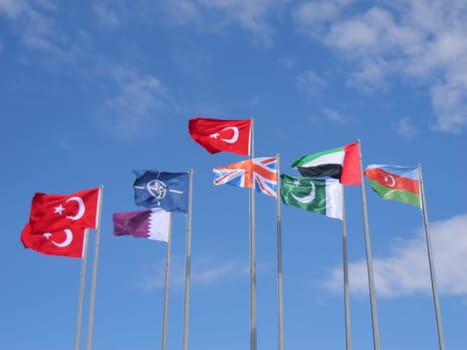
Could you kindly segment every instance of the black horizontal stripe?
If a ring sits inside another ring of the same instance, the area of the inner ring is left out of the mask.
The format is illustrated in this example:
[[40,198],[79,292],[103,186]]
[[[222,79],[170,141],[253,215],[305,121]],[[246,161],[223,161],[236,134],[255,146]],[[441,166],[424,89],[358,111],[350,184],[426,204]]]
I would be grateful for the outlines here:
[[340,179],[342,171],[342,166],[339,164],[324,164],[319,166],[309,167],[298,167],[298,170],[303,177],[330,177]]

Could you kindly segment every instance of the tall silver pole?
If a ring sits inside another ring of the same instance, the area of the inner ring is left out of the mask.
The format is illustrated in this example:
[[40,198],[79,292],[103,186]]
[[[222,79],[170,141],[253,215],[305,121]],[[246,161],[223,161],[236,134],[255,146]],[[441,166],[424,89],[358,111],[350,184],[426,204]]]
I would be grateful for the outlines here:
[[167,338],[167,331],[168,309],[168,301],[169,295],[168,291],[169,285],[170,260],[171,255],[172,227],[172,213],[170,213],[169,235],[167,245],[166,259],[165,282],[164,294],[163,315],[162,329],[161,346],[161,350],[166,350]]
[[89,234],[88,229],[85,229],[85,234],[84,238],[85,242],[83,249],[82,265],[81,272],[80,282],[79,301],[77,320],[77,326],[75,344],[75,350],[79,350],[80,348],[81,333],[82,321],[83,307],[84,301],[85,279],[87,263],[88,238]]
[[349,291],[349,284],[348,263],[347,244],[346,229],[345,212],[344,187],[342,190],[342,227],[342,233],[343,265],[343,274],[344,296],[345,320],[346,349],[347,350],[352,350],[351,337],[350,314]]
[[418,167],[420,179],[420,190],[421,196],[423,217],[425,233],[427,249],[430,272],[433,298],[437,328],[439,347],[440,350],[445,350],[443,331],[442,323],[439,304],[436,281],[434,264],[432,254],[431,242],[428,223],[428,219],[426,205],[423,180],[422,173],[421,165],[419,162]]
[[193,175],[193,169],[189,169],[189,191],[188,204],[187,221],[186,244],[186,253],[185,276],[184,316],[183,341],[183,350],[188,350],[189,319],[190,288],[191,262],[191,234],[192,212],[192,197]]
[[93,263],[92,279],[90,299],[90,311],[88,323],[87,345],[86,348],[88,350],[92,350],[92,341],[93,331],[94,317],[95,301],[96,289],[97,277],[98,259],[99,247],[101,224],[103,193],[104,185],[100,185],[99,196],[98,222],[95,232],[95,241]]
[[283,275],[282,252],[281,222],[280,192],[280,159],[279,154],[276,154],[277,160],[277,180],[276,203],[276,212],[277,234],[277,266],[278,300],[278,350],[284,350],[283,313]]
[[[257,350],[257,340],[256,317],[256,249],[255,226],[255,188],[251,188],[250,191],[250,350]],[[251,122],[251,143],[250,158],[253,159],[254,157],[254,123],[252,117]]]
[[371,249],[370,235],[369,230],[367,208],[365,188],[363,180],[364,179],[362,163],[362,158],[361,151],[360,140],[358,140],[359,147],[360,173],[362,181],[361,187],[362,205],[363,216],[364,222],[365,242],[367,262],[367,269],[369,284],[369,290],[371,311],[373,334],[374,350],[380,350],[380,345],[379,330],[377,312],[376,300],[375,295],[374,276]]

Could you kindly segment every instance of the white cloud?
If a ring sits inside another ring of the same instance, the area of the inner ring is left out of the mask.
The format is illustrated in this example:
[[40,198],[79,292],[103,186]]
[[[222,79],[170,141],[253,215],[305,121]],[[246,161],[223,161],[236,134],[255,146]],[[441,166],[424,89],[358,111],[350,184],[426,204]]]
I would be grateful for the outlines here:
[[26,6],[25,1],[17,0],[0,0],[0,14],[4,13],[5,14],[9,17],[11,18],[15,18],[23,11]]
[[199,284],[211,284],[219,281],[226,280],[233,280],[238,278],[242,278],[249,275],[249,268],[247,265],[243,265],[237,262],[232,261],[219,264],[213,264],[208,267],[202,266],[201,265],[199,269],[195,266],[192,276],[193,282]]
[[[355,70],[351,73],[348,85],[371,90],[371,83],[377,88],[387,88],[388,77],[396,75],[412,80],[415,78],[431,92],[433,107],[436,119],[434,129],[448,133],[460,133],[467,129],[467,40],[467,2],[460,0],[405,0],[394,2],[384,1],[362,10],[351,7],[339,1],[334,0],[329,2],[309,1],[297,6],[294,11],[293,18],[299,30],[337,51],[354,64]],[[317,17],[316,8],[327,8],[322,17]]]
[[347,119],[343,114],[336,110],[329,108],[325,107],[321,109],[328,121],[339,124],[346,124],[347,120]]
[[300,26],[302,30],[313,30],[316,25],[327,22],[336,18],[339,13],[339,9],[336,3],[331,1],[315,1],[311,2],[306,2],[299,5],[292,13],[292,15],[296,23]]
[[[417,294],[431,294],[431,286],[427,252],[424,230],[419,230],[415,238],[408,240],[397,240],[395,245],[389,251],[388,257],[373,257],[376,293],[378,297],[392,298]],[[467,281],[463,270],[459,266],[467,266],[467,237],[465,229],[467,225],[467,214],[463,214],[444,221],[435,222],[430,225],[430,235],[432,243],[432,251],[439,294],[450,295],[467,296]],[[355,295],[366,295],[368,290],[367,268],[365,258],[349,263],[349,280],[351,293]],[[342,267],[332,268],[330,275],[322,284],[327,289],[340,293],[342,289]]]
[[327,81],[322,78],[317,74],[313,71],[309,70],[301,73],[296,77],[296,82],[298,89],[311,96],[315,96],[320,95],[322,91],[326,89],[328,85]]
[[287,57],[282,57],[278,59],[278,63],[285,67],[286,69],[290,71],[294,66],[295,65],[295,61],[293,58]]
[[105,26],[112,27],[118,26],[120,24],[120,20],[117,14],[114,10],[115,4],[108,5],[107,3],[100,1],[94,3],[93,8],[99,22]]
[[60,16],[59,9],[54,1],[44,0],[0,0],[0,16],[3,12],[13,24],[12,28],[24,48],[27,49],[27,54],[23,54],[19,61],[28,65],[29,63],[40,64],[47,68],[54,68],[61,63],[67,63],[72,62],[85,54],[82,45],[82,37],[79,31],[73,38],[71,33],[67,33],[60,28],[57,24],[57,17]]
[[199,5],[195,2],[191,0],[174,0],[164,2],[164,8],[167,13],[170,17],[172,21],[173,20],[178,24],[185,24],[201,22],[201,18],[202,16],[199,10]]
[[432,102],[434,109],[438,116],[438,118],[434,128],[441,131],[455,134],[459,134],[467,125],[467,81],[466,84],[461,83],[459,84],[440,84],[432,87],[431,90]]
[[[245,277],[249,275],[249,266],[235,261],[229,261],[221,263],[203,262],[192,265],[191,278],[192,284],[203,285],[210,285],[221,282],[234,280]],[[151,265],[144,267],[141,273],[139,285],[143,290],[151,290],[164,288],[165,280],[165,261],[158,261]],[[171,285],[177,288],[183,288],[185,280],[185,265],[181,263],[171,263],[170,280]],[[261,266],[258,267],[258,271],[261,267]]]
[[170,101],[163,85],[157,77],[149,75],[142,75],[132,70],[119,67],[115,67],[110,73],[115,82],[117,90],[116,94],[112,97],[106,100],[106,109],[103,114],[99,119],[104,128],[116,137],[125,139],[148,134],[155,131],[157,116],[156,112],[164,109]]
[[416,126],[414,124],[412,119],[407,117],[405,117],[393,123],[393,127],[396,132],[396,134],[403,138],[408,139],[413,139],[418,134],[418,130]]
[[370,93],[374,92],[376,88],[384,90],[388,89],[387,73],[386,69],[387,64],[383,61],[372,61],[374,62],[369,62],[365,65],[360,67],[360,69],[355,71],[351,73],[346,85],[357,89],[363,92]]
[[269,15],[280,16],[283,6],[290,0],[198,0],[194,1],[180,0],[172,0],[168,1],[164,1],[164,6],[167,13],[179,24],[199,24],[203,30],[209,29],[210,30],[218,31],[227,25],[238,25],[242,28],[253,33],[258,40],[264,44],[270,44],[273,28],[269,22]]

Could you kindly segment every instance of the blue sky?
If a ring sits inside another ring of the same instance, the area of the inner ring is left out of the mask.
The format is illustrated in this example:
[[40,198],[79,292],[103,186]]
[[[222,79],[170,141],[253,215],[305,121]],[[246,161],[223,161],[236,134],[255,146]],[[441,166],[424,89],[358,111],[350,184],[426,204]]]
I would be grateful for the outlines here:
[[[81,260],[46,256],[23,248],[18,237],[28,218],[33,193],[70,193],[104,184],[104,189],[93,350],[151,349],[160,347],[166,245],[156,241],[112,236],[112,212],[139,210],[133,202],[133,169],[193,170],[192,273],[189,346],[192,350],[242,349],[249,348],[248,189],[212,185],[212,168],[245,159],[229,153],[209,154],[191,139],[187,131],[189,118],[196,116],[230,119],[254,118],[255,156],[281,155],[281,172],[297,175],[289,166],[298,157],[361,140],[363,165],[377,163],[412,166],[422,164],[446,349],[459,350],[467,348],[467,276],[467,219],[464,151],[467,145],[467,6],[464,0],[362,1],[212,0],[110,1],[0,0],[0,121],[3,243],[0,269],[3,281],[0,303],[0,349],[72,349],[75,338]],[[365,181],[382,350],[438,350],[422,216],[418,209],[398,202],[381,200]],[[342,278],[341,222],[293,207],[282,207],[285,349],[341,349],[345,347]],[[258,349],[277,349],[276,229],[274,200],[259,193],[256,197]],[[355,350],[373,349],[360,188],[345,187],[350,277],[352,342]],[[174,214],[168,326],[168,349],[181,349],[182,337],[186,218],[182,214]],[[89,263],[85,315],[87,321],[91,269]]]

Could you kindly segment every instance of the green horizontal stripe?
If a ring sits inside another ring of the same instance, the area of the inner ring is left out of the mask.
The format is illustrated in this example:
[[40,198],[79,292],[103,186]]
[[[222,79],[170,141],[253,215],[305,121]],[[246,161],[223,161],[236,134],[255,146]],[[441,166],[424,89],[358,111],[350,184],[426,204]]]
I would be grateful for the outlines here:
[[383,199],[390,200],[394,200],[413,205],[419,208],[421,207],[420,202],[420,195],[412,193],[408,191],[400,190],[394,190],[384,186],[380,185],[377,181],[373,180],[369,180],[370,185],[372,189],[380,195]]

